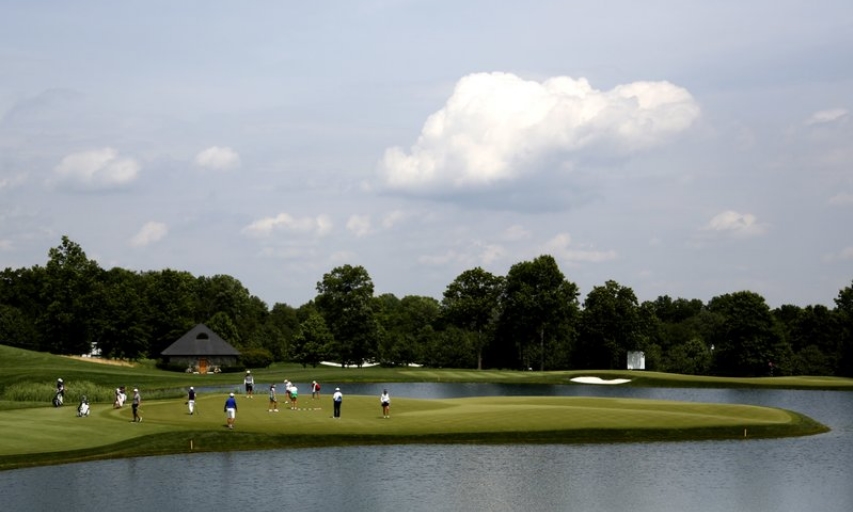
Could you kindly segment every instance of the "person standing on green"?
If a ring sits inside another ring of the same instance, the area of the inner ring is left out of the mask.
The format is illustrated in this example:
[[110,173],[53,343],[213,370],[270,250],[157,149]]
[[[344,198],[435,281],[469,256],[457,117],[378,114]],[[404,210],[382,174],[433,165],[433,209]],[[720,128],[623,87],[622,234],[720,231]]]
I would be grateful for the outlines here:
[[268,412],[279,412],[275,385],[271,383],[269,390],[269,407]]
[[254,378],[250,370],[246,370],[246,375],[244,379],[244,384],[247,398],[253,398]]
[[390,403],[391,399],[387,389],[384,389],[380,397],[380,401],[382,409],[383,414],[383,418],[387,419],[390,418]]
[[142,400],[138,388],[134,388],[134,394],[132,398],[132,410],[133,418],[132,422],[141,422],[142,420],[139,409],[141,405]]
[[340,418],[341,407],[342,399],[342,394],[340,388],[336,388],[333,397],[333,418]]
[[187,403],[190,415],[194,414],[195,401],[196,397],[196,393],[194,387],[190,386],[188,393],[188,398]]
[[233,391],[229,396],[225,403],[224,407],[224,411],[226,414],[226,427],[233,430],[237,409],[237,405],[235,397]]

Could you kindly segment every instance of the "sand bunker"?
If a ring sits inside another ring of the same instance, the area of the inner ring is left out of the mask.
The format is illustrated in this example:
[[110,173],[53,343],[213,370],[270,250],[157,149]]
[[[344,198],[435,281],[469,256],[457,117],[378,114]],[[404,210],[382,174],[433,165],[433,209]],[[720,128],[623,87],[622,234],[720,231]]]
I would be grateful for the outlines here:
[[623,384],[630,382],[630,379],[623,379],[619,378],[606,380],[598,377],[588,376],[584,376],[582,377],[577,377],[570,379],[572,382],[584,384],[606,385],[610,385]]
[[[356,368],[360,367],[357,364],[343,365],[341,363],[326,361],[321,361],[320,364],[326,366],[330,366],[350,368]],[[361,368],[367,368],[377,366],[380,364],[378,363],[370,363],[364,362],[366,363],[362,363]]]

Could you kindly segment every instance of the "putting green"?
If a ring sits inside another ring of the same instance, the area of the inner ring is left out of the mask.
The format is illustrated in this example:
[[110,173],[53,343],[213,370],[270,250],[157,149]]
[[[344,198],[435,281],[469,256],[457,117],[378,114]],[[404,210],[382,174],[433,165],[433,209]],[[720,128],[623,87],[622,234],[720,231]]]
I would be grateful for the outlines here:
[[263,394],[251,399],[238,396],[238,412],[234,431],[226,430],[223,410],[225,395],[198,397],[195,415],[189,415],[184,400],[144,401],[142,409],[143,423],[132,423],[130,406],[117,410],[106,404],[93,404],[90,417],[77,418],[75,406],[34,408],[0,411],[0,429],[5,433],[0,442],[0,469],[91,459],[195,451],[241,450],[353,444],[453,442],[548,442],[552,443],[583,442],[722,439],[808,435],[828,431],[826,427],[800,414],[776,408],[727,404],[713,404],[613,398],[573,397],[487,397],[427,400],[400,398],[393,399],[390,419],[383,419],[377,397],[346,396],[340,419],[331,419],[332,403],[328,397],[321,400],[300,399],[298,410],[288,409],[282,400],[278,412],[268,412],[268,399]]

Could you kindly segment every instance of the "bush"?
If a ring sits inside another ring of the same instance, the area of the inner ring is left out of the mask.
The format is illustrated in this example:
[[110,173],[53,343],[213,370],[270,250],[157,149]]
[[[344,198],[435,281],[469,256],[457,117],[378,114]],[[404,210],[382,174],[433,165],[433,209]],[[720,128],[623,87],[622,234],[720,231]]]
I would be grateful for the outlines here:
[[245,368],[267,368],[273,361],[273,355],[269,350],[261,348],[252,348],[241,351],[240,361]]
[[186,363],[167,363],[159,359],[156,364],[156,368],[167,371],[180,372],[186,372],[187,368],[188,367]]
[[[6,388],[2,396],[3,400],[26,402],[38,402],[51,403],[56,393],[56,386],[46,383],[17,383]],[[115,388],[108,388],[86,381],[75,381],[72,386],[68,387],[65,392],[65,405],[77,405],[84,395],[90,403],[113,403],[115,395]]]

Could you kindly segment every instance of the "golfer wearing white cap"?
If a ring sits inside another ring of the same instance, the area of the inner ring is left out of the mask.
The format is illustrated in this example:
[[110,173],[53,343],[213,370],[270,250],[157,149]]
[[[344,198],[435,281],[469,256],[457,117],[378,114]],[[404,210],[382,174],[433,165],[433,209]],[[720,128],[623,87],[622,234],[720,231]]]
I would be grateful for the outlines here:
[[339,388],[335,388],[335,391],[333,395],[333,418],[340,418],[341,407],[342,399],[342,394]]
[[194,415],[194,408],[195,404],[196,392],[194,391],[194,387],[190,386],[188,393],[188,398],[187,403],[190,415]]
[[134,394],[132,398],[132,408],[133,418],[132,422],[141,422],[142,420],[139,409],[141,406],[142,399],[138,389],[134,388],[133,390]]
[[245,389],[247,398],[253,398],[254,378],[250,370],[247,370],[244,380]]
[[233,392],[229,394],[229,398],[225,401],[224,411],[226,414],[226,425],[228,429],[233,429],[234,424],[236,416],[237,409],[237,405],[235,397]]

